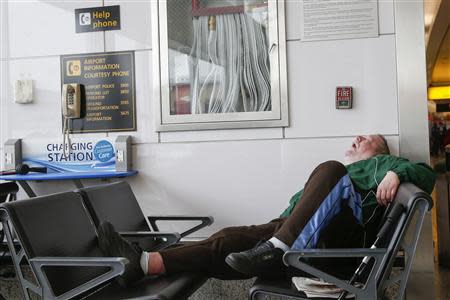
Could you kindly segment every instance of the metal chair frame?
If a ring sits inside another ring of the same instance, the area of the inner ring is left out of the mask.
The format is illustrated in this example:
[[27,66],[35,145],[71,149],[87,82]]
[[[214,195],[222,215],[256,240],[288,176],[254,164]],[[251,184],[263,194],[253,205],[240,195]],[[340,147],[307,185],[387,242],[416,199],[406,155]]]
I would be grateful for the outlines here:
[[[400,187],[395,201],[401,201],[406,210],[400,217],[390,240],[386,248],[371,249],[365,248],[341,249],[307,249],[299,251],[287,251],[283,258],[285,264],[301,270],[354,294],[356,299],[377,299],[382,296],[387,289],[395,284],[399,284],[398,299],[404,299],[406,285],[411,269],[414,256],[417,246],[420,233],[426,212],[432,207],[432,202],[430,197],[411,183],[404,183]],[[318,258],[333,257],[337,258],[348,257],[364,257],[366,256],[372,257],[374,261],[367,279],[364,285],[359,288],[349,284],[345,281],[316,268],[303,261],[302,258]],[[250,290],[249,298],[253,300],[262,299],[268,299],[267,296],[276,296],[282,299],[309,299],[302,295],[295,296],[290,293],[273,292],[270,288],[260,288],[256,286]],[[400,269],[398,275],[393,276],[392,271],[397,254],[400,250],[404,250],[404,268]],[[409,243],[406,239],[406,234],[411,234],[411,239]],[[417,219],[414,225],[411,223],[417,213]]]

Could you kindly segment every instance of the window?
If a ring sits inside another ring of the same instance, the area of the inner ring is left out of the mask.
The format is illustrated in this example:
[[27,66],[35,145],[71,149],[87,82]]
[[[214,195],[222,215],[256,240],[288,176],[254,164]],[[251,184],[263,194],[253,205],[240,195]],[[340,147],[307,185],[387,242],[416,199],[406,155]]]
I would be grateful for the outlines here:
[[159,21],[155,35],[153,51],[158,59],[154,64],[159,90],[158,96],[159,109],[157,113],[158,127],[160,131],[177,130],[260,127],[276,127],[287,126],[287,107],[284,17],[284,1],[242,0],[178,0],[153,2],[153,19]]

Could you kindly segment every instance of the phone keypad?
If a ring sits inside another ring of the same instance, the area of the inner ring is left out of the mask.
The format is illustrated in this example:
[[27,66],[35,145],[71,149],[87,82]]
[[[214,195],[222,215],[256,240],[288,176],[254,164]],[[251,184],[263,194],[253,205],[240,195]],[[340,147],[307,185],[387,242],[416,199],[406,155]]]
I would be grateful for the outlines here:
[[74,95],[73,93],[69,93],[68,96],[68,100],[67,98],[68,102],[68,105],[74,105]]

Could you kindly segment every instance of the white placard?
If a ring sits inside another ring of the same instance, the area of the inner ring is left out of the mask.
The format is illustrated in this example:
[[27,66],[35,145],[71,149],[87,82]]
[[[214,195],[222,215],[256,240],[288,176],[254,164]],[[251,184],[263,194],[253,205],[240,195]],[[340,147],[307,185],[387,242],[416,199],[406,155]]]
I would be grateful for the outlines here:
[[302,28],[301,29],[301,40],[309,41],[358,38],[375,37],[379,36],[378,15],[378,0],[302,0],[301,11]]

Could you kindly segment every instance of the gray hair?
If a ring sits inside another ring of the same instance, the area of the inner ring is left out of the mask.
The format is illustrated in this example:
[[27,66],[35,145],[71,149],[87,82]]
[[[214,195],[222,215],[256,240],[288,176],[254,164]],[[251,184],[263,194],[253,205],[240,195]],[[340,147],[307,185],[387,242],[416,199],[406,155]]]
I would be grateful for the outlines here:
[[382,144],[381,142],[377,147],[376,150],[378,154],[390,154],[390,150],[386,139],[383,135],[379,134],[376,135],[382,140]]

